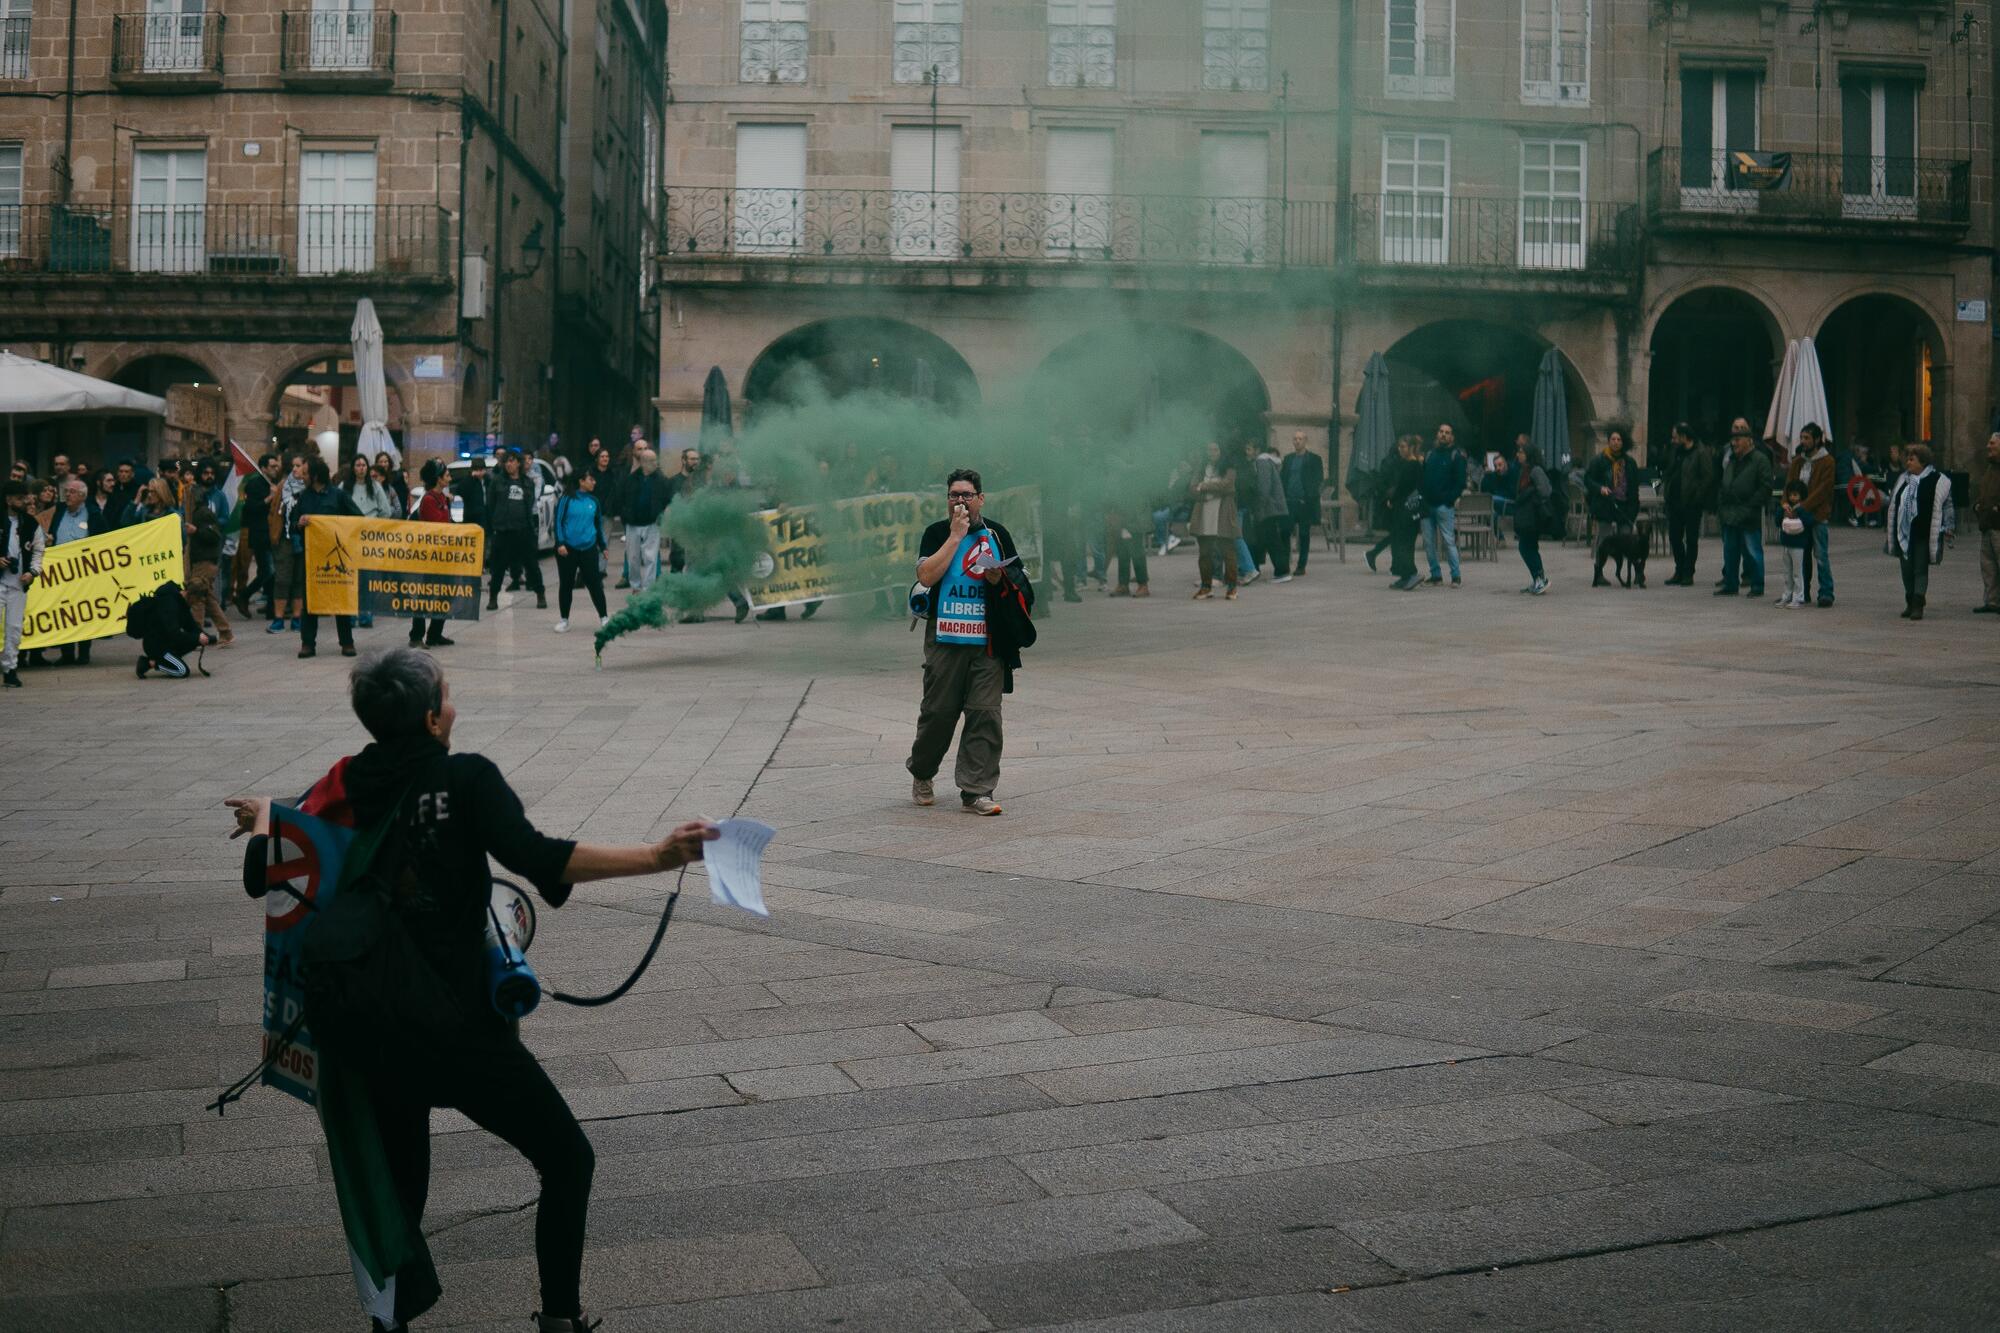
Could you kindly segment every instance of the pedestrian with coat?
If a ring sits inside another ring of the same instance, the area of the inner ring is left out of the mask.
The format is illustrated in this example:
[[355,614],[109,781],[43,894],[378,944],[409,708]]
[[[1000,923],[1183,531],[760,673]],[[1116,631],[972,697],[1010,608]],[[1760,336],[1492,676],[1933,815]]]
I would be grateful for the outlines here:
[[0,497],[4,497],[4,510],[0,510],[0,626],[0,678],[6,688],[20,688],[22,684],[17,673],[28,588],[41,573],[47,534],[28,509],[34,489],[25,478],[9,479],[0,490]]
[[1415,542],[1424,522],[1425,504],[1422,488],[1424,477],[1423,445],[1420,435],[1407,435],[1398,440],[1396,457],[1392,459],[1382,486],[1382,497],[1386,512],[1394,590],[1411,591],[1423,585],[1415,560]]
[[539,564],[535,512],[535,487],[520,453],[510,450],[502,456],[500,475],[491,480],[487,494],[487,510],[493,550],[487,610],[498,610],[498,596],[510,572],[525,576],[528,587],[535,593],[537,609],[547,609],[547,600]]
[[1289,511],[1283,488],[1281,462],[1275,446],[1267,441],[1263,451],[1256,456],[1253,463],[1256,482],[1254,516],[1259,540],[1254,550],[1260,563],[1267,557],[1271,564],[1274,584],[1290,581],[1288,522]]
[[1312,528],[1321,521],[1321,493],[1324,482],[1324,467],[1318,455],[1309,448],[1306,432],[1295,429],[1291,439],[1291,452],[1282,460],[1281,481],[1286,502],[1289,531],[1297,547],[1289,569],[1292,577],[1302,577],[1306,572]]
[[[304,540],[306,529],[315,517],[360,516],[346,491],[332,485],[330,470],[322,459],[313,458],[307,461],[307,484],[299,494],[288,515],[288,533],[295,551],[300,552],[299,569],[301,580],[305,574]],[[308,603],[300,620],[301,646],[296,656],[305,659],[315,657],[320,616],[311,611]],[[349,657],[357,655],[353,637],[354,617],[337,613],[334,618],[341,655]]]
[[1956,518],[1950,479],[1934,467],[1934,453],[1928,444],[1914,443],[1904,448],[1904,475],[1899,478],[1888,502],[1888,552],[1899,559],[1907,603],[1900,617],[1918,622],[1924,618],[1930,567],[1941,563],[1945,547],[1953,542]]
[[1682,421],[1673,427],[1670,446],[1661,465],[1661,488],[1668,539],[1675,571],[1665,582],[1670,586],[1693,587],[1703,517],[1714,509],[1719,472],[1713,449],[1698,441],[1690,424]]
[[1604,569],[1612,542],[1616,537],[1635,533],[1639,504],[1636,470],[1629,456],[1629,428],[1615,424],[1608,429],[1605,447],[1595,455],[1585,469],[1584,481],[1587,507],[1597,527],[1597,541],[1594,553],[1593,587],[1607,586]]
[[634,451],[638,468],[629,481],[621,501],[624,526],[625,563],[631,589],[642,593],[659,574],[660,564],[661,519],[672,496],[671,480],[660,473],[657,453],[641,442]]
[[1238,571],[1233,547],[1241,534],[1236,499],[1237,490],[1236,471],[1218,442],[1211,441],[1206,447],[1207,460],[1190,484],[1191,510],[1188,527],[1197,544],[1199,585],[1194,600],[1209,600],[1213,594],[1213,579],[1219,570],[1225,583],[1225,600],[1237,600]]
[[[419,475],[424,489],[412,516],[413,521],[432,523],[451,524],[453,520],[448,492],[449,478],[444,465],[434,458],[425,462]],[[452,646],[454,641],[444,635],[445,617],[419,617],[412,618],[408,641],[411,648]],[[477,591],[476,582],[472,593],[476,599]]]
[[581,472],[569,483],[572,491],[557,504],[556,525],[559,617],[553,629],[558,633],[568,632],[574,587],[580,582],[588,592],[601,624],[608,614],[603,583],[605,546],[603,513],[595,494],[599,472],[594,469]]
[[1539,596],[1546,594],[1548,583],[1544,565],[1539,552],[1539,542],[1543,531],[1559,534],[1566,515],[1566,502],[1559,500],[1538,451],[1524,434],[1517,438],[1514,465],[1508,474],[1517,482],[1511,508],[1517,549],[1531,577],[1531,583],[1522,589],[1521,593]]
[[1453,588],[1461,587],[1461,571],[1459,551],[1455,539],[1456,503],[1467,487],[1467,463],[1463,452],[1456,447],[1454,429],[1448,424],[1439,424],[1431,450],[1422,461],[1420,529],[1424,539],[1429,569],[1428,584],[1435,585],[1442,583],[1441,550],[1448,563]]
[[1732,425],[1729,455],[1723,460],[1717,494],[1717,511],[1723,539],[1723,569],[1714,596],[1735,596],[1742,592],[1754,598],[1763,596],[1765,577],[1763,521],[1770,504],[1774,470],[1769,452],[1760,447],[1746,418],[1737,417]]
[[1824,429],[1816,423],[1806,423],[1799,432],[1799,443],[1787,467],[1787,483],[1798,483],[1806,489],[1803,507],[1807,520],[1808,547],[1803,570],[1803,586],[1797,605],[1803,605],[1812,598],[1812,586],[1816,572],[1819,590],[1815,606],[1826,609],[1834,604],[1834,580],[1829,557],[1830,533],[1833,520],[1837,462],[1827,446]]
[[1984,595],[1982,605],[1974,609],[1977,613],[2000,614],[2000,432],[1995,432],[1986,443],[1984,459],[1974,481],[1973,505],[1979,536],[1980,561]]

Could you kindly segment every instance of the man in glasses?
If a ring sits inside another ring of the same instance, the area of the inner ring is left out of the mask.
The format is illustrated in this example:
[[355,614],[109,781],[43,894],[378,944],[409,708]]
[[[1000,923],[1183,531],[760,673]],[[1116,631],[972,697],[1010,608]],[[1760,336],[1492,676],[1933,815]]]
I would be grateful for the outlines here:
[[1001,708],[1006,672],[1000,657],[989,651],[987,587],[1005,580],[1002,564],[1018,556],[1013,539],[1004,527],[984,520],[982,482],[978,472],[962,468],[950,474],[947,486],[949,517],[929,525],[921,539],[916,579],[930,591],[925,639],[924,688],[916,738],[906,766],[913,777],[912,800],[921,807],[934,804],[933,781],[962,714],[965,721],[954,772],[965,812],[995,817],[1003,812],[991,796],[997,784],[1002,746]]

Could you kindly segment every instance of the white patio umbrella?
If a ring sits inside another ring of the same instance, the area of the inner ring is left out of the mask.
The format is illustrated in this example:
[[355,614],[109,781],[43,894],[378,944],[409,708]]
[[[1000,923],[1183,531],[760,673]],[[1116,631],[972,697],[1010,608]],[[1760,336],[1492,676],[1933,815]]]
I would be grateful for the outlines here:
[[362,425],[356,451],[371,458],[379,452],[388,452],[399,468],[403,457],[387,430],[388,398],[384,364],[383,331],[371,300],[364,297],[358,303],[351,331],[357,385],[361,400]]
[[16,455],[15,428],[20,419],[38,420],[56,416],[85,416],[166,415],[165,399],[0,349],[0,414],[7,417],[10,464]]
[[1809,423],[1817,423],[1831,439],[1830,415],[1818,358],[1812,339],[1808,336],[1788,343],[1763,432],[1763,439],[1777,442],[1788,456],[1796,442],[1800,428]]

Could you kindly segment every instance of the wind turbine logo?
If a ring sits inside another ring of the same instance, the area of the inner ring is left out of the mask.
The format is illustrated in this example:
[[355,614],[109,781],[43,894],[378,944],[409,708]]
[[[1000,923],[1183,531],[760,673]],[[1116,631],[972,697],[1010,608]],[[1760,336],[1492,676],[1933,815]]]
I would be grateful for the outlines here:
[[350,557],[340,537],[336,534],[332,540],[332,546],[325,561],[319,568],[318,573],[344,576],[350,575],[353,571],[348,562]]

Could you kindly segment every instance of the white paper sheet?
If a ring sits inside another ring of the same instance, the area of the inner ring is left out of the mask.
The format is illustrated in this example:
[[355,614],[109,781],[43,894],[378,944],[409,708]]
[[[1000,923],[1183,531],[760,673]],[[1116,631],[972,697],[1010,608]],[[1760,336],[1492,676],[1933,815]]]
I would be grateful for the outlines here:
[[973,575],[982,577],[987,573],[997,569],[1001,569],[1018,562],[1019,556],[1014,556],[996,562],[978,561],[970,568],[969,573]]
[[771,826],[750,819],[729,819],[719,823],[720,838],[704,845],[704,856],[711,888],[711,900],[715,905],[730,906],[767,918],[770,914],[763,901],[761,881],[761,856],[776,832]]

